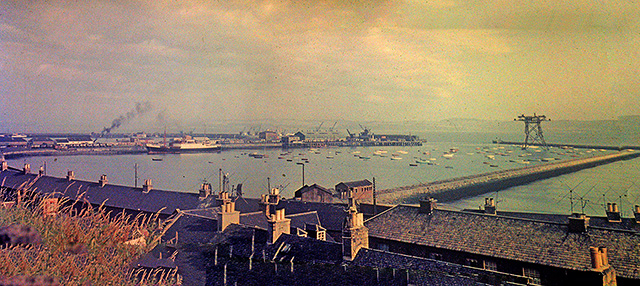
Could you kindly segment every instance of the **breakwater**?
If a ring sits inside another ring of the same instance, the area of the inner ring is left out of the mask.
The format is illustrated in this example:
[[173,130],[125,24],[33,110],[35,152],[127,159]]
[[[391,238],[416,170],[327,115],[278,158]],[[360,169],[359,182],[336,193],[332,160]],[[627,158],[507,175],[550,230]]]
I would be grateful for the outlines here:
[[420,200],[429,197],[435,198],[442,202],[453,201],[529,183],[539,180],[557,176],[617,161],[640,157],[640,152],[630,151],[624,151],[607,155],[586,158],[576,159],[506,170],[502,170],[493,172],[456,178],[409,186],[377,191],[377,201],[381,203],[389,203],[393,204],[404,203],[416,203]]
[[[546,145],[550,147],[567,148],[591,149],[615,150],[619,151],[626,150],[640,150],[640,146],[621,146],[599,145],[592,145],[570,144],[547,143]],[[524,142],[514,142],[510,141],[494,140],[493,143],[496,144],[513,145],[520,146],[524,145]],[[538,146],[542,147],[544,145],[537,143],[530,143],[527,145],[534,146]]]

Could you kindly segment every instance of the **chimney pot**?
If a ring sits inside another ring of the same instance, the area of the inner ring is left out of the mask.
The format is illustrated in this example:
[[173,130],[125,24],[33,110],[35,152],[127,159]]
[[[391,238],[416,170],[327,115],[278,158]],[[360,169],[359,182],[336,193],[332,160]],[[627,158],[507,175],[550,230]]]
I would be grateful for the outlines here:
[[1,164],[1,171],[6,171],[8,169],[8,165],[6,161],[2,161]]
[[602,261],[602,257],[600,252],[598,248],[594,247],[590,247],[591,267],[594,269],[599,269],[603,266]]
[[608,222],[621,222],[621,215],[619,211],[618,205],[615,203],[607,203],[607,210],[606,214]]
[[495,202],[493,198],[485,198],[485,202],[484,211],[486,214],[490,214],[495,215],[496,213],[496,209]]
[[23,169],[24,174],[29,174],[31,171],[30,164],[26,163],[25,162]]
[[599,251],[601,254],[602,265],[604,266],[608,266],[609,264],[608,259],[607,248],[605,247],[601,247],[600,246]]
[[67,173],[66,179],[69,181],[73,180],[75,179],[74,172],[70,170]]

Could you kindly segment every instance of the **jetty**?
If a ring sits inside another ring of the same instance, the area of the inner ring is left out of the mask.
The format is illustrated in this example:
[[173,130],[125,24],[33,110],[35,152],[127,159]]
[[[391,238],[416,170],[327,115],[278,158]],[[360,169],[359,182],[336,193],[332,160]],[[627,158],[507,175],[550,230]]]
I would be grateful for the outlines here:
[[376,191],[377,202],[393,204],[406,203],[417,203],[422,199],[429,197],[435,198],[442,202],[447,202],[475,196],[537,181],[589,168],[622,160],[627,160],[640,157],[640,152],[630,150],[626,150],[617,153],[586,158],[575,159],[513,169],[496,171],[487,173],[437,181],[428,183]]

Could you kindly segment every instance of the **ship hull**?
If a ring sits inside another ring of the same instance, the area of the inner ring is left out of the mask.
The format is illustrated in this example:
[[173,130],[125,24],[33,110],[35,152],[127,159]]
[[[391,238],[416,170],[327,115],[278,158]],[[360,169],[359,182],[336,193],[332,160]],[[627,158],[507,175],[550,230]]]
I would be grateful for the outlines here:
[[163,146],[153,145],[147,145],[146,147],[149,154],[170,154],[191,153],[195,153],[216,152],[220,152],[222,148],[218,145],[203,146],[199,146],[194,148],[186,147]]

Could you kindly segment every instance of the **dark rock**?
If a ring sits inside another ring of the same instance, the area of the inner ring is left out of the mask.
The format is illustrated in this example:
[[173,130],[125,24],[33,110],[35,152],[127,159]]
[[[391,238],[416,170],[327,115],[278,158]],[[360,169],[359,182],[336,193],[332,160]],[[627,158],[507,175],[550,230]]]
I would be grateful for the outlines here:
[[26,225],[18,224],[14,224],[0,228],[0,246],[28,245],[31,244],[31,245],[40,244],[42,240],[40,233],[36,229]]

